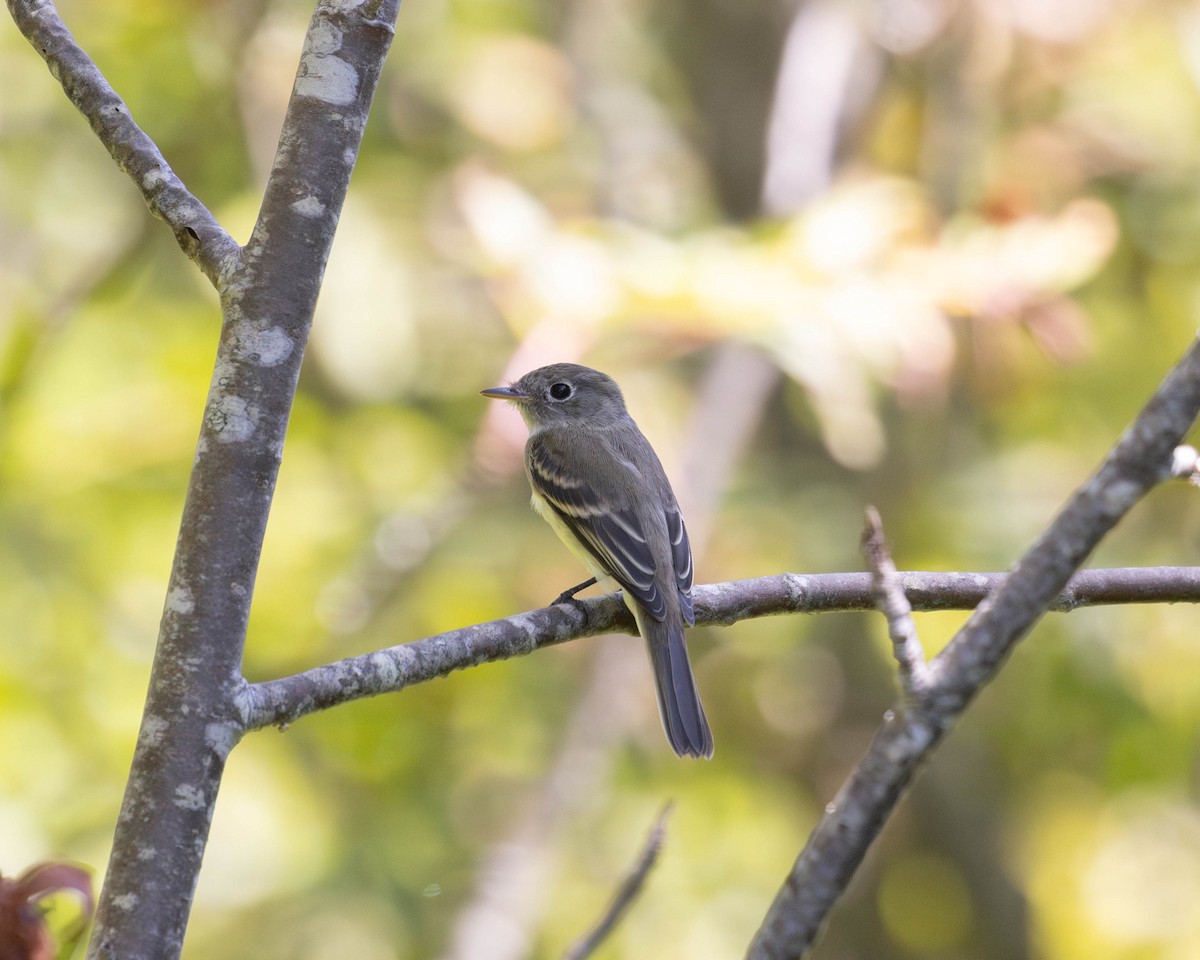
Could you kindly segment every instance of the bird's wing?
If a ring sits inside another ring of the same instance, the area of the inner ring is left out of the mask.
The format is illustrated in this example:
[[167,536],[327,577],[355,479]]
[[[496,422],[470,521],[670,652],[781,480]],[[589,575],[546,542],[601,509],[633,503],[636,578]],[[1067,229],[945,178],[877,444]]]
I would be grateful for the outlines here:
[[[655,620],[663,621],[667,609],[666,599],[656,580],[656,565],[641,522],[629,504],[614,502],[597,491],[560,445],[543,433],[532,437],[526,450],[530,481],[535,490],[553,509],[579,541],[598,562]],[[690,597],[683,586],[685,578],[689,589],[691,582],[690,550],[678,510],[666,514],[686,621],[692,622]]]

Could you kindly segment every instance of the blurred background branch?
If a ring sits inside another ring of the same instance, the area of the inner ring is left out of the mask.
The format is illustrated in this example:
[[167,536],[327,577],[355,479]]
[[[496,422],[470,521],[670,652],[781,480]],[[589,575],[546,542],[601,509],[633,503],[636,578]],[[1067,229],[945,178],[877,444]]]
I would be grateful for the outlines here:
[[583,960],[592,955],[634,903],[641,892],[651,870],[656,862],[666,835],[666,823],[672,804],[668,801],[657,817],[636,862],[622,881],[606,911],[594,927],[572,945],[564,955],[564,960]]

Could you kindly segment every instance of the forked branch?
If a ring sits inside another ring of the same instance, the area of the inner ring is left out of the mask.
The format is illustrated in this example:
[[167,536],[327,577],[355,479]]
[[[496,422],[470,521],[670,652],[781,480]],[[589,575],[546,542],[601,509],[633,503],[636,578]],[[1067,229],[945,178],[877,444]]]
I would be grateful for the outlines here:
[[870,747],[821,819],[782,885],[747,955],[752,960],[791,960],[807,956],[831,910],[919,768],[979,690],[989,682],[1018,641],[1053,603],[1085,558],[1126,513],[1160,481],[1183,474],[1174,452],[1200,413],[1200,344],[1195,341],[1094,475],[1068,501],[1064,508],[994,592],[989,594],[943,652],[930,665],[930,683],[919,698],[908,697],[889,713]]

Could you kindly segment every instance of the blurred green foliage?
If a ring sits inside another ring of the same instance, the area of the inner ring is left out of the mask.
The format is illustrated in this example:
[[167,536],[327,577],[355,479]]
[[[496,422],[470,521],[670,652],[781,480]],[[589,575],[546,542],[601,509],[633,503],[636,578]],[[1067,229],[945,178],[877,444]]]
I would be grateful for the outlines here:
[[[341,222],[290,432],[255,598],[245,670],[252,681],[540,605],[583,575],[526,505],[517,417],[476,392],[549,360],[579,359],[612,372],[675,479],[697,537],[701,580],[855,568],[862,505],[878,504],[902,568],[1005,569],[1102,455],[1194,333],[1200,259],[1200,17],[1181,4],[883,2],[869,7],[709,0],[407,0]],[[875,617],[767,620],[693,634],[696,668],[718,744],[711,764],[681,763],[664,746],[638,641],[606,637],[475,670],[250,737],[231,757],[185,955],[264,958],[555,957],[596,917],[666,797],[677,799],[664,854],[643,899],[599,957],[729,958],[743,951],[792,858],[896,694],[886,643]],[[63,857],[103,866],[133,743],[220,318],[215,296],[144,207],[13,27],[0,32],[0,871]],[[1199,651],[1192,608],[1101,609],[1050,618],[1031,636],[925,771],[835,916],[818,957],[1185,958],[1200,940]],[[62,1],[63,16],[181,176],[239,240],[248,237],[310,8],[296,0],[248,2]],[[1108,540],[1097,564],[1189,563],[1200,535],[1193,491],[1161,490]],[[940,649],[963,616],[920,616],[926,647]]]

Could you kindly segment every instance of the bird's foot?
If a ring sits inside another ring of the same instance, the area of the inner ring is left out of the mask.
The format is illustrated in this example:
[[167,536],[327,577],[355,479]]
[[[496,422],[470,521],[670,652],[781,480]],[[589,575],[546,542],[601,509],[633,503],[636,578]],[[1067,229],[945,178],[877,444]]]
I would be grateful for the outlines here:
[[576,595],[583,590],[596,584],[598,581],[593,577],[564,591],[553,601],[551,606],[564,603],[570,603],[577,605]]

